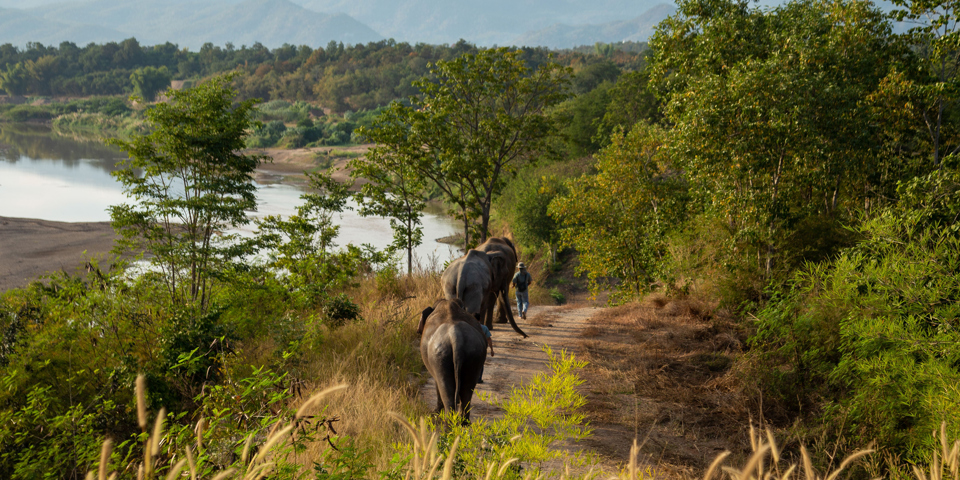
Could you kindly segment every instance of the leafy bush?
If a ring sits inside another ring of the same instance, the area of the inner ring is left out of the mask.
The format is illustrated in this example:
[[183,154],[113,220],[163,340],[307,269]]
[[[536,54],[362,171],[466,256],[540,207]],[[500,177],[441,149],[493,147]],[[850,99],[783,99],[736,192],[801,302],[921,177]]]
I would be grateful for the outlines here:
[[960,404],[958,395],[960,354],[955,347],[960,341],[960,236],[957,222],[960,170],[950,169],[900,185],[901,203],[860,227],[864,240],[831,263],[813,264],[797,274],[789,290],[772,301],[758,315],[758,332],[753,341],[758,368],[758,386],[765,391],[766,406],[790,413],[808,411],[823,412],[837,433],[862,444],[876,439],[882,448],[904,461],[915,462],[926,458],[935,444],[928,434],[946,419],[946,431],[954,436],[960,433]]

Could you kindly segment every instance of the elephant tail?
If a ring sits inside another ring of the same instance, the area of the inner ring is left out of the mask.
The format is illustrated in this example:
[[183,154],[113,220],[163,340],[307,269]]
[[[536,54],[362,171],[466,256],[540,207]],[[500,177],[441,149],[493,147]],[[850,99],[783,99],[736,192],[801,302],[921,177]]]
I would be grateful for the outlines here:
[[510,324],[515,331],[520,334],[525,338],[529,336],[520,329],[516,323],[510,307],[508,302],[505,298],[505,296],[499,293],[496,295],[498,302],[499,308],[504,311],[507,318]]
[[[453,399],[454,407],[456,411],[464,415],[465,415],[463,401],[460,395],[460,386],[461,361],[458,349],[460,342],[455,338],[451,339],[454,384]],[[457,333],[455,330],[453,335],[457,337]]]

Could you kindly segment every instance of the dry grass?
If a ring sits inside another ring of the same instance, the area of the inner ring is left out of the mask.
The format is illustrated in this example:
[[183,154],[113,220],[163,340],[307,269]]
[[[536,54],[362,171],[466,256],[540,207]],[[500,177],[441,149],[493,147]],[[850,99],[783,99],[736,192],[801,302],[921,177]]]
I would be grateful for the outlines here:
[[[347,388],[330,396],[326,416],[340,419],[335,425],[337,433],[349,435],[374,453],[371,461],[377,469],[387,470],[393,451],[391,445],[405,439],[400,427],[387,412],[399,412],[408,416],[426,415],[425,406],[419,398],[420,385],[424,380],[417,342],[416,328],[422,309],[433,304],[440,294],[439,274],[427,269],[421,269],[410,276],[381,276],[364,281],[347,295],[360,306],[362,320],[347,324],[337,329],[326,329],[323,333],[324,340],[302,368],[317,380],[309,388],[315,391],[339,384],[348,384]],[[330,446],[319,441],[308,448],[305,458],[313,458]]]
[[[739,381],[732,368],[740,355],[745,333],[734,321],[717,314],[713,306],[691,299],[672,299],[659,295],[651,295],[642,301],[598,311],[580,335],[580,358],[590,362],[585,376],[590,390],[588,410],[591,424],[608,426],[615,431],[649,438],[641,447],[648,462],[657,465],[660,476],[689,476],[707,468],[714,453],[723,449],[733,449],[740,457],[748,454],[743,427],[749,420],[745,398],[739,390]],[[602,453],[613,456],[624,456],[623,445],[610,445],[599,441],[594,446]]]

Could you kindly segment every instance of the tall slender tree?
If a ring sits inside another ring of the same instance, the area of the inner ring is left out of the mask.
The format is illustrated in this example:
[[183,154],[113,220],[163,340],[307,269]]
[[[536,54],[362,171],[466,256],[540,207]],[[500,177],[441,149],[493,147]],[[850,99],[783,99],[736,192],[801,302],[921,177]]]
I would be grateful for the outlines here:
[[113,225],[120,235],[117,251],[143,251],[152,255],[151,262],[162,274],[173,302],[182,305],[197,305],[202,311],[208,307],[212,288],[217,274],[227,262],[251,252],[250,245],[223,231],[248,223],[247,211],[255,209],[256,203],[252,174],[262,160],[261,156],[244,154],[246,132],[250,127],[254,100],[234,103],[235,91],[228,85],[231,75],[212,79],[194,88],[171,92],[170,101],[150,108],[145,114],[150,133],[135,136],[131,141],[113,140],[108,141],[127,151],[130,157],[115,174],[133,203],[113,206],[110,210]]
[[515,172],[520,165],[548,152],[547,139],[556,131],[544,111],[566,97],[564,86],[569,82],[570,70],[550,62],[531,72],[522,57],[523,51],[496,48],[465,54],[451,61],[440,61],[431,67],[430,75],[414,82],[420,93],[411,99],[410,105],[396,103],[384,113],[384,120],[360,132],[368,139],[389,148],[440,189],[448,201],[458,206],[464,223],[465,242],[469,247],[471,225],[475,217],[479,219],[479,242],[484,241],[488,235],[490,209],[493,198],[503,187],[506,175]]

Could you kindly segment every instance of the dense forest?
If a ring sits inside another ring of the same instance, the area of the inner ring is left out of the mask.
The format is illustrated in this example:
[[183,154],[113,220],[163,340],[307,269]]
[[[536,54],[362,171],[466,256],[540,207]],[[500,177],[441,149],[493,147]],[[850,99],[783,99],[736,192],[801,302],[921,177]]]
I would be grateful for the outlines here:
[[[22,50],[10,44],[0,45],[0,89],[10,95],[78,96],[132,94],[136,85],[149,84],[153,77],[162,80],[190,80],[235,70],[245,72],[237,86],[241,97],[264,100],[310,101],[339,113],[373,109],[416,93],[410,84],[427,73],[427,64],[477,50],[476,46],[462,40],[454,45],[439,45],[398,43],[391,40],[346,46],[341,42],[331,42],[325,47],[287,45],[271,50],[259,44],[237,48],[230,44],[222,47],[207,43],[195,53],[171,43],[142,47],[134,37],[118,43],[92,44],[82,47],[64,41],[58,47],[32,43]],[[626,70],[637,70],[642,64],[642,44],[626,43],[607,47],[606,55]],[[558,53],[554,60],[571,66],[593,59],[592,51],[577,52]],[[554,53],[545,48],[525,48],[525,59],[533,66],[545,63]],[[154,87],[146,97],[151,97],[159,89]]]
[[[189,124],[204,132],[210,111],[230,137],[229,174],[209,178],[210,202],[184,203],[130,170],[118,176],[142,201],[113,208],[126,252],[151,252],[155,269],[134,277],[90,263],[82,276],[60,275],[2,295],[0,314],[0,474],[13,478],[79,477],[98,463],[104,436],[117,442],[104,463],[133,479],[136,461],[168,467],[196,450],[204,475],[232,466],[251,472],[250,442],[268,442],[287,420],[305,433],[277,456],[277,478],[429,477],[384,412],[414,417],[425,412],[407,378],[419,374],[411,298],[436,289],[437,273],[416,269],[405,253],[419,240],[418,220],[428,199],[440,200],[463,226],[463,241],[473,246],[497,231],[509,231],[546,275],[565,258],[576,257],[576,270],[595,292],[609,292],[610,303],[632,303],[652,292],[701,300],[735,318],[750,335],[744,354],[730,373],[758,416],[798,444],[822,446],[809,460],[823,471],[836,467],[837,451],[873,447],[881,458],[854,469],[854,476],[907,478],[916,466],[955,455],[932,434],[960,437],[958,298],[960,294],[959,52],[954,5],[896,0],[899,9],[887,14],[871,2],[796,0],[769,9],[734,0],[680,0],[677,13],[660,24],[647,49],[599,45],[578,51],[411,45],[388,41],[358,46],[243,48],[206,46],[194,54],[168,44],[143,48],[135,41],[83,47],[0,47],[0,88],[17,95],[118,95],[145,88],[151,76],[194,83],[142,113],[148,128],[115,143],[136,154],[133,167],[162,175],[209,167],[164,165],[151,144],[177,151],[177,129]],[[504,423],[424,423],[421,435],[436,431],[444,455],[466,445],[450,468],[463,478],[524,478],[527,472],[496,463],[514,457],[529,468],[545,460],[544,434],[577,436],[575,361],[560,358],[539,395],[513,399],[515,412],[551,412],[550,421],[531,432],[525,418],[511,417]],[[351,163],[355,176],[370,181],[356,193],[318,172],[296,216],[259,220],[255,238],[226,244],[210,241],[221,227],[249,222],[243,213],[252,193],[243,180],[258,159],[240,146],[286,138],[290,129],[299,146],[326,139],[375,142],[368,155]],[[391,217],[397,241],[387,252],[359,246],[331,249],[337,230],[332,217],[354,195],[365,214]],[[290,405],[295,394],[344,383],[357,406],[338,435],[321,412],[307,429]],[[170,229],[169,216],[180,209],[206,211],[209,224]],[[148,429],[144,412],[169,410],[167,441],[154,445],[164,428]],[[310,108],[328,108],[351,124],[318,127]],[[935,18],[904,33],[893,33],[893,21]],[[239,261],[259,249],[272,252],[261,264]],[[320,438],[335,448],[309,456]],[[119,111],[130,106],[103,101],[94,107]]]

